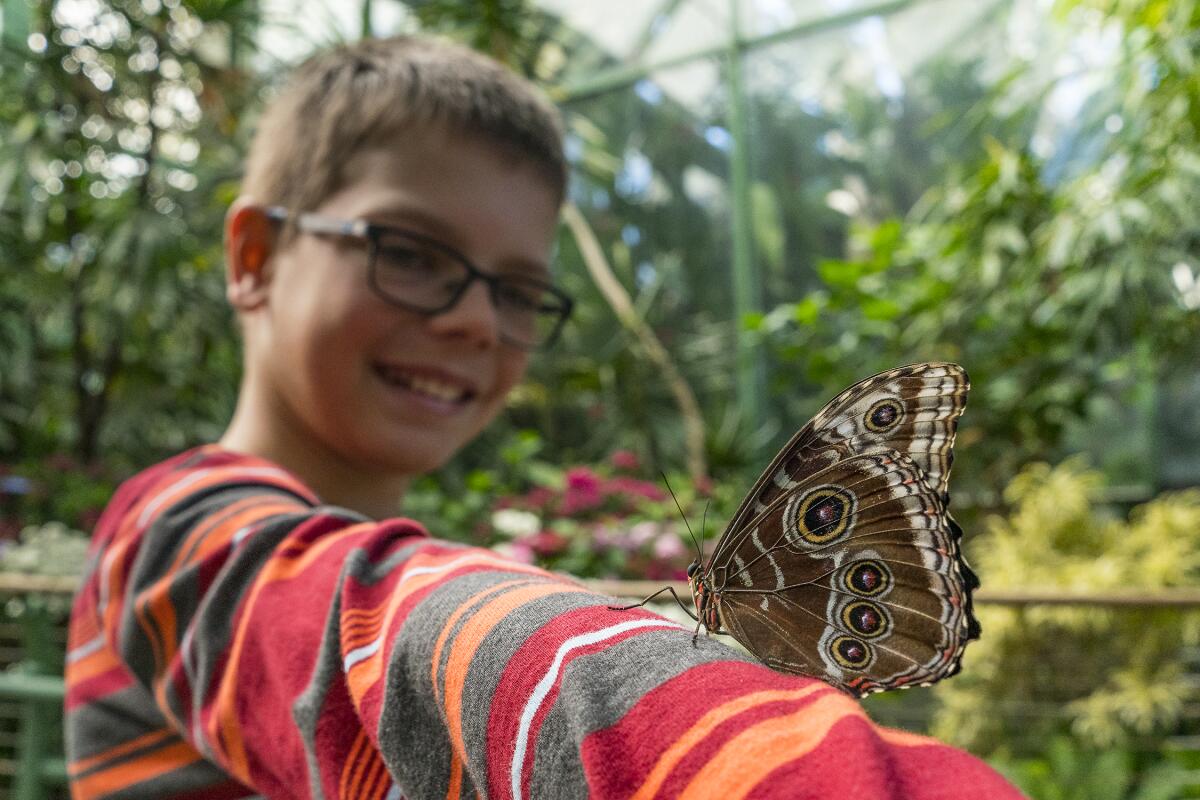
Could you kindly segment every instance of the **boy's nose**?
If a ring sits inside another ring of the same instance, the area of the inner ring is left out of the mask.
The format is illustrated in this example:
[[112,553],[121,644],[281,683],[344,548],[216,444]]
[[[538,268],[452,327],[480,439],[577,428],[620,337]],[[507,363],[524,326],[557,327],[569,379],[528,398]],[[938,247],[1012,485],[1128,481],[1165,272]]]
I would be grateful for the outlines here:
[[443,335],[456,335],[465,337],[483,347],[495,346],[500,340],[500,321],[487,284],[481,280],[475,280],[466,289],[455,305],[444,311],[430,317],[430,326],[436,332]]

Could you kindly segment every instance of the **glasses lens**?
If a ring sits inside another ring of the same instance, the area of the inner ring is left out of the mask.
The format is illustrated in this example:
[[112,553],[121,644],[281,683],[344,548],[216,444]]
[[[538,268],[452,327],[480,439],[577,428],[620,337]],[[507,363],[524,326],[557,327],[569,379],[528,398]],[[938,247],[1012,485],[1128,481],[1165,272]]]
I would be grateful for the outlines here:
[[[380,233],[376,241],[371,279],[376,290],[398,305],[419,311],[440,312],[451,306],[460,294],[464,284],[473,279],[472,270],[450,249],[402,232],[389,230]],[[569,303],[551,285],[536,279],[517,276],[503,276],[488,280],[502,336],[510,344],[527,348],[534,348],[547,343],[553,338],[569,310]]]
[[379,237],[375,258],[373,277],[378,290],[398,302],[418,309],[439,310],[451,301],[461,286],[469,277],[468,270],[448,253],[426,242],[398,233],[389,232]]
[[564,301],[548,285],[536,280],[505,276],[497,281],[492,292],[502,330],[506,338],[515,343],[531,347],[546,343],[552,338],[566,312]]

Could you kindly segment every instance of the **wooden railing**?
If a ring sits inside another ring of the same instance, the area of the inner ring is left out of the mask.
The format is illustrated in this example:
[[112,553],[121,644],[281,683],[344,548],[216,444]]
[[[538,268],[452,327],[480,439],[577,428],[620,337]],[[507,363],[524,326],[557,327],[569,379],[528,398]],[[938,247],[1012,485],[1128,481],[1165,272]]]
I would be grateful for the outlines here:
[[[982,589],[972,593],[973,601],[980,606],[994,605],[1015,607],[1032,606],[1076,606],[1138,608],[1200,608],[1200,590],[1188,588],[1141,591],[1066,592],[1059,590],[992,590]],[[673,587],[685,601],[690,595],[688,584],[681,581],[607,580],[586,580],[588,587],[600,593],[623,598],[642,599],[667,586]]]

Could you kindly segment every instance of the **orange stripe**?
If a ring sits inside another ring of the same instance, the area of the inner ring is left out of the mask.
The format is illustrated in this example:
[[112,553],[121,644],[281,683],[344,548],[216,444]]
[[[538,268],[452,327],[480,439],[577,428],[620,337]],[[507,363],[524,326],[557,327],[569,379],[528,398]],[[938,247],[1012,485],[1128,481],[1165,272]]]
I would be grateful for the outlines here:
[[934,746],[945,747],[943,743],[929,737],[890,728],[878,727],[880,737],[891,744],[908,747]]
[[444,672],[444,689],[445,699],[443,705],[450,737],[455,750],[465,757],[465,746],[461,732],[462,698],[469,666],[485,636],[516,608],[543,597],[555,594],[586,593],[587,589],[558,582],[533,585],[514,589],[482,605],[467,621],[454,639]]
[[[135,604],[135,615],[151,643],[156,664],[154,694],[159,707],[177,728],[187,727],[169,711],[167,669],[177,650],[176,616],[174,602],[169,590],[177,578],[174,568],[140,594]],[[263,502],[260,496],[247,499],[240,510],[225,514],[223,519],[213,524],[200,526],[203,538],[198,549],[186,563],[201,559],[204,555],[226,547],[242,528],[280,512],[300,510],[304,508],[294,501],[282,502]]]
[[367,743],[367,735],[365,729],[360,728],[344,763],[339,784],[339,797],[358,797],[357,790],[361,777],[361,773],[367,762],[362,753]]
[[366,800],[370,798],[383,798],[389,786],[390,781],[382,757],[376,753],[372,758],[369,773],[365,776],[358,796],[362,797]]
[[380,625],[390,604],[385,600],[376,607],[368,612],[352,609],[341,615],[341,639],[343,652],[348,652],[375,639],[379,633]]
[[452,749],[452,753],[448,786],[446,796],[446,800],[457,800],[461,797],[462,779],[462,771],[463,763],[458,753],[457,749]]
[[160,729],[142,735],[107,750],[97,755],[71,762],[68,768],[69,774],[74,777],[106,761],[112,760],[124,754],[141,748],[174,735],[170,729]]
[[631,796],[630,800],[647,800],[655,796],[663,783],[678,763],[720,725],[735,716],[763,704],[785,701],[797,701],[821,691],[835,691],[824,685],[814,685],[797,690],[764,690],[736,698],[711,709],[660,754],[656,762],[637,791]]
[[[395,617],[403,603],[413,594],[430,585],[444,581],[458,570],[472,566],[485,565],[544,575],[542,571],[535,568],[511,564],[486,551],[455,551],[450,553],[433,556],[414,555],[404,566],[404,570],[428,568],[448,568],[432,572],[402,575],[396,587],[387,600],[387,612],[383,623],[377,630],[384,631],[390,630]],[[381,676],[386,652],[382,645],[374,654],[354,665],[347,674],[346,679],[353,703],[359,708],[363,697]],[[343,656],[349,651],[343,648]]]
[[180,742],[132,761],[125,763],[73,782],[71,788],[73,796],[79,798],[101,796],[137,783],[151,780],[159,776],[201,761],[201,757],[185,742]]
[[[166,477],[158,491],[152,492],[133,505],[124,518],[108,548],[98,572],[103,574],[109,589],[109,602],[104,615],[104,625],[107,630],[117,630],[122,612],[121,600],[124,590],[124,574],[122,566],[130,549],[140,545],[142,532],[139,522],[143,513],[153,505],[161,511],[168,509],[177,501],[206,487],[219,484],[233,477],[245,476],[244,467],[215,468],[197,480],[186,480],[194,472],[172,473]],[[297,492],[302,496],[309,496],[308,490],[291,480],[285,480],[280,476],[273,478],[260,478],[262,482],[273,487],[281,486]],[[152,517],[148,524],[154,524]],[[106,575],[104,565],[108,566]]]
[[[441,659],[441,654],[448,637],[460,618],[474,607],[484,598],[517,586],[528,585],[530,579],[514,579],[497,584],[480,591],[470,597],[453,612],[444,624],[436,644],[432,658],[431,679],[434,691],[435,702],[440,702],[440,688],[437,674]],[[456,800],[461,796],[462,778],[462,760],[456,746],[452,748],[449,780],[446,795],[447,800]]]
[[[220,529],[232,517],[242,514],[248,509],[260,509],[286,505],[280,502],[265,504],[263,495],[253,495],[241,499],[221,509],[194,527],[178,550],[174,561],[166,573],[173,573],[188,563],[197,560],[205,551],[199,550],[211,532]],[[302,508],[293,501],[286,506]]]
[[731,800],[745,797],[769,774],[780,767],[807,754],[819,746],[836,723],[847,718],[867,719],[865,714],[857,704],[847,696],[835,692],[821,697],[794,713],[761,722],[739,733],[724,744],[720,749],[695,775],[679,796],[711,796]]
[[285,556],[278,553],[265,563],[242,606],[248,612],[241,615],[228,656],[228,662],[212,705],[212,714],[205,727],[211,741],[224,749],[230,772],[245,783],[250,783],[249,770],[244,745],[240,735],[235,698],[238,685],[239,658],[247,636],[253,609],[259,595],[269,584],[295,577],[346,537],[372,527],[376,524],[367,522],[345,528],[322,537],[313,542],[296,557]]
[[69,684],[76,685],[97,675],[106,672],[123,663],[109,648],[106,644],[84,658],[68,663],[65,668],[65,676]]
[[441,661],[441,655],[446,643],[459,620],[484,599],[492,595],[520,586],[528,586],[532,579],[526,578],[508,580],[491,586],[474,594],[456,608],[447,619],[435,644],[431,664],[431,681],[433,686],[435,702],[440,702],[441,698],[440,683],[438,679],[438,673]]

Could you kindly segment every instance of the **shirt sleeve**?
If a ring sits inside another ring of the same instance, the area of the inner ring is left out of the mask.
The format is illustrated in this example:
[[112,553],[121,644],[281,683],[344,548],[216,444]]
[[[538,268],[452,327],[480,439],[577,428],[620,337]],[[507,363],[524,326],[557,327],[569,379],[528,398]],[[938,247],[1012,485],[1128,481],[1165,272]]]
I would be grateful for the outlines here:
[[939,800],[946,798],[1020,798],[1015,790],[980,760],[931,739],[875,726],[855,701],[823,682],[778,674],[724,646],[652,613],[608,610],[611,600],[559,576],[503,559],[490,551],[436,541],[410,520],[368,521],[346,511],[319,506],[305,489],[276,468],[238,463],[173,470],[103,519],[89,575],[74,608],[68,658],[68,762],[74,797],[238,797],[256,793],[271,798],[569,798],[758,797]]

